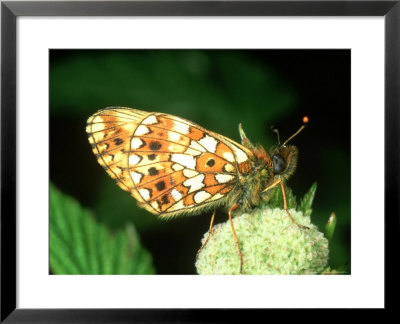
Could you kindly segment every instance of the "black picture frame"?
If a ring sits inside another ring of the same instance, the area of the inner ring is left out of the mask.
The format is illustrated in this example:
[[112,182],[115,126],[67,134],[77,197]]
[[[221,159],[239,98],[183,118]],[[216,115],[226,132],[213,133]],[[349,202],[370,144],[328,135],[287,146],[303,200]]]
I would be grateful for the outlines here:
[[295,1],[103,1],[99,2],[83,1],[2,1],[1,6],[1,198],[1,322],[16,323],[44,322],[49,323],[75,323],[98,322],[106,323],[145,322],[229,322],[238,320],[243,316],[263,316],[263,310],[235,310],[141,309],[16,309],[16,214],[17,210],[16,191],[16,145],[17,141],[16,124],[16,42],[17,38],[16,19],[20,16],[380,16],[385,18],[385,249],[385,310],[396,306],[393,295],[396,277],[392,264],[393,256],[397,255],[395,239],[399,234],[399,163],[400,147],[399,143],[400,97],[400,0],[390,1]]

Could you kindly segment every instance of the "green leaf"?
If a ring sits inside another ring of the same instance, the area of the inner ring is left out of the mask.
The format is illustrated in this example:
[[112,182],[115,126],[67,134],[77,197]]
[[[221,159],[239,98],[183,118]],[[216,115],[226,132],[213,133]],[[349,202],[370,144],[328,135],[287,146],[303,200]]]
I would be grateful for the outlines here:
[[129,223],[125,229],[113,232],[106,226],[96,221],[90,211],[81,207],[76,200],[64,194],[50,184],[50,270],[54,274],[151,274],[155,273],[150,253],[142,247],[137,233],[133,225]]
[[313,184],[309,190],[304,196],[301,200],[299,206],[298,205],[298,210],[303,212],[304,215],[311,215],[312,211],[312,205],[315,195],[317,187],[317,183],[313,183]]
[[325,235],[328,239],[330,242],[332,238],[334,233],[337,221],[337,220],[336,216],[334,212],[332,212],[330,217],[325,227]]
[[[134,220],[135,228],[139,231],[144,231],[150,228],[153,228],[160,225],[156,217],[149,217],[149,213],[142,208],[138,207],[136,200],[131,197],[127,192],[122,191],[108,175],[104,173],[97,189],[97,202],[93,209],[93,211],[100,222],[105,223],[113,229],[121,228],[125,224]],[[114,207],[118,205],[118,209]]]

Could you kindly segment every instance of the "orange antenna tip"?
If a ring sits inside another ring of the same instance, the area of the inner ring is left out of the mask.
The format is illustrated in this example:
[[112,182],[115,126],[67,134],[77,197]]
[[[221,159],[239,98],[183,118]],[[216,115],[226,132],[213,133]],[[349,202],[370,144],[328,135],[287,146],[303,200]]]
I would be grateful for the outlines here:
[[306,127],[308,122],[309,122],[309,120],[308,116],[304,116],[303,119],[303,125],[299,128],[297,132],[296,132],[286,140],[283,144],[284,147],[290,140],[296,136]]

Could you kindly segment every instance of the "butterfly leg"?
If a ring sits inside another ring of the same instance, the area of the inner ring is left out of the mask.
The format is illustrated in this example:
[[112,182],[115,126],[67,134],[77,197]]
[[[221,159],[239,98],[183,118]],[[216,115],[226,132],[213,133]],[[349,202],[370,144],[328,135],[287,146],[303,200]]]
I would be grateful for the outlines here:
[[284,184],[282,180],[281,179],[280,183],[283,199],[284,205],[284,209],[289,217],[292,223],[296,224],[299,227],[303,229],[309,229],[309,228],[296,222],[291,215],[288,209],[286,194],[286,192]]
[[213,228],[214,219],[215,217],[216,211],[215,209],[212,215],[209,229],[207,237],[205,241],[201,247],[198,251],[196,255],[196,259],[197,259],[199,255],[202,250],[206,245],[208,241],[211,236]]
[[228,213],[230,223],[234,238],[236,243],[240,258],[240,273],[242,273],[243,261],[243,255],[241,251],[240,244],[237,237],[233,224],[232,217],[232,212],[240,206],[240,204],[238,203],[231,208],[230,209]]
[[278,179],[273,182],[273,183],[263,190],[263,192],[265,192],[273,188],[282,182],[282,180],[280,179]]

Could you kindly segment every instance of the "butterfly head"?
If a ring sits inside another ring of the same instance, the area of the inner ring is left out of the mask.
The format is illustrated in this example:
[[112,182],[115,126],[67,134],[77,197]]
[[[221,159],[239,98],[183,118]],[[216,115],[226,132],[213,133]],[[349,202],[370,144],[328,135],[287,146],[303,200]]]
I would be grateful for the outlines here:
[[295,145],[280,145],[271,149],[269,154],[272,162],[272,171],[274,175],[282,176],[286,178],[293,174],[297,164],[298,150]]
[[309,120],[306,115],[303,119],[303,125],[292,135],[285,141],[281,145],[279,133],[277,129],[273,128],[272,129],[277,135],[278,141],[278,145],[272,148],[269,153],[270,158],[272,162],[272,171],[274,175],[278,175],[287,178],[292,175],[295,169],[297,164],[298,150],[294,145],[288,145],[288,142],[300,133],[306,126]]

